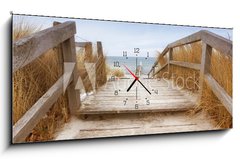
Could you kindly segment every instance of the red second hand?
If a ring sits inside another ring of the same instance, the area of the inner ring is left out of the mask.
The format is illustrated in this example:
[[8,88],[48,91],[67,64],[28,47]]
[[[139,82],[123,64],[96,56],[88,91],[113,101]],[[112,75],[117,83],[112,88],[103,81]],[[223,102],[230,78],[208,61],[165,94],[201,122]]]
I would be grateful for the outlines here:
[[131,71],[131,70],[127,68],[129,67],[127,67],[124,65],[123,65],[133,77],[137,80],[138,80],[138,77],[132,72]]

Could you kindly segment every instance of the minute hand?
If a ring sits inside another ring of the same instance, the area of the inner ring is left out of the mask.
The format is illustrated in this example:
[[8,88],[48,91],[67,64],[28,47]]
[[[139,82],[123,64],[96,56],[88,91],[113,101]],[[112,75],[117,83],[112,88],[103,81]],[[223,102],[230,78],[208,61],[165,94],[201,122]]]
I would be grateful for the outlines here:
[[147,92],[151,95],[151,93],[142,83],[139,79],[137,79],[140,84],[145,88]]

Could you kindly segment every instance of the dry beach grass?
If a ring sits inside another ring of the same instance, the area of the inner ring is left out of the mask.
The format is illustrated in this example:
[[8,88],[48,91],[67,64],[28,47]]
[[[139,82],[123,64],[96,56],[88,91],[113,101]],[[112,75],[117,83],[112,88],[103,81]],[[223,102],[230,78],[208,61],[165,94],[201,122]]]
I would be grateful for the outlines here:
[[[20,69],[13,74],[13,103],[12,112],[13,124],[15,124],[25,113],[57,80],[61,76],[63,72],[63,63],[61,62],[61,58],[58,53],[59,51],[57,47],[48,51],[44,54],[26,66]],[[41,120],[28,137],[26,141],[30,142],[37,141],[43,141],[52,140],[55,129],[59,127],[64,123],[68,121],[69,117],[69,113],[66,95],[62,95],[49,111],[45,117]],[[29,24],[23,21],[18,22],[20,23],[14,24],[13,32],[13,41],[20,39],[40,30],[40,28]]]
[[[214,94],[205,81],[204,84],[203,95],[199,104],[198,103],[194,110],[189,113],[192,115],[198,114],[198,112],[203,111],[207,112],[213,120],[216,126],[220,128],[228,128],[232,127],[232,117]],[[217,50],[213,49],[211,60],[210,72],[219,84],[225,89],[228,94],[232,97],[232,61],[231,57],[226,56],[222,54]],[[192,92],[197,92],[199,88],[199,71],[187,68],[176,66],[171,65],[170,68],[173,74],[172,79],[175,85],[179,86]],[[194,42],[196,43],[188,44],[183,46],[177,47],[173,49],[173,60],[178,61],[182,61],[187,62],[196,63],[200,64],[201,62],[202,42]],[[166,57],[159,55],[158,61],[162,67],[167,61]],[[156,76],[162,77],[167,70],[168,72],[167,67]],[[189,76],[191,79],[189,83],[189,78]]]
[[[39,57],[29,64],[18,70],[13,74],[13,99],[12,114],[13,124],[15,124],[33,105],[59,78],[63,73],[63,59],[60,47],[56,47],[51,49]],[[67,94],[63,94],[51,108],[49,112],[45,115],[37,125],[26,139],[26,142],[45,141],[53,140],[56,129],[63,126],[69,120],[70,116],[68,107],[68,103]],[[88,78],[84,63],[87,62],[92,63],[98,62],[97,70],[99,73],[98,78],[102,79],[97,81],[97,86],[99,87],[105,84],[107,79],[106,74],[106,62],[105,57],[99,58],[97,57],[96,53],[86,54],[86,52],[90,52],[92,49],[92,45],[87,44],[84,52],[77,52],[77,65],[79,72],[80,76],[84,82],[84,86],[87,92],[89,92],[93,89],[90,82],[86,77]],[[13,42],[30,35],[41,30],[41,27],[35,26],[25,22],[24,19],[16,21],[13,25]]]

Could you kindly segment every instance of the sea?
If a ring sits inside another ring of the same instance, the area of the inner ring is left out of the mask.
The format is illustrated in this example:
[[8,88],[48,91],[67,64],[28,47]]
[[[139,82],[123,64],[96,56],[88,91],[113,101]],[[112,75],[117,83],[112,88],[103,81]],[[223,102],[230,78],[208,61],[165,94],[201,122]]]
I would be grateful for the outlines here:
[[[136,68],[136,63],[138,67],[140,64],[142,67],[142,74],[143,74],[147,75],[151,69],[153,65],[156,60],[156,58],[154,57],[137,57],[137,59],[136,61],[136,57],[132,57],[116,56],[107,56],[107,64],[112,68],[119,68],[123,70],[125,74],[129,74],[129,73],[125,68],[123,65],[127,66],[132,72],[135,72]],[[117,67],[118,66],[120,67]]]

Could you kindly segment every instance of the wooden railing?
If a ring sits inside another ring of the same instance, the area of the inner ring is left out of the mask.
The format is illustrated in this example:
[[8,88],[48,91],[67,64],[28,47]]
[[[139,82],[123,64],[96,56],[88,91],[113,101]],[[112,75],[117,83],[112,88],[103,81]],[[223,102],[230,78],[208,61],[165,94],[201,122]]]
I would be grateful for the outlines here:
[[[12,142],[15,143],[23,142],[42,118],[50,109],[60,96],[66,92],[67,93],[69,110],[70,110],[70,114],[74,115],[77,114],[81,105],[80,96],[80,89],[84,89],[84,85],[77,69],[76,56],[76,47],[85,47],[89,42],[83,43],[75,43],[74,36],[76,32],[76,27],[75,22],[68,22],[62,23],[54,22],[54,26],[36,33],[25,38],[23,38],[13,43],[13,57],[12,74],[21,68],[29,64],[34,60],[46,52],[50,49],[58,46],[61,50],[60,53],[62,53],[64,68],[64,73],[52,86],[31,108],[14,124],[12,132]],[[101,42],[98,42],[98,59],[103,58],[103,53],[102,46]],[[89,76],[88,78],[89,73],[85,76],[88,77],[87,82],[91,82],[92,87],[95,87],[95,83],[97,79],[90,81]],[[92,67],[87,67],[87,72],[93,72],[98,70],[96,69],[92,71]],[[90,43],[90,48],[87,52],[92,54],[92,44]],[[96,66],[99,60],[95,62]]]
[[[210,71],[212,48],[213,48],[226,55],[232,58],[232,41],[215,34],[208,31],[203,30],[198,32],[184,38],[176,41],[168,45],[159,56],[163,56],[168,55],[167,62],[157,70],[155,70],[156,66],[158,65],[158,61],[156,61],[152,67],[152,68],[148,74],[149,77],[153,77],[161,71],[167,66],[168,66],[168,73],[169,75],[173,74],[171,72],[170,65],[173,65],[198,70],[200,71],[200,81],[199,86],[200,84],[199,93],[199,99],[201,98],[203,90],[203,86],[204,80],[207,82],[213,92],[218,98],[225,107],[230,114],[232,115],[232,99],[225,90],[214,78],[210,73]],[[179,61],[173,61],[172,58],[172,54],[173,48],[188,44],[190,44],[198,41],[202,41],[202,55],[201,64],[192,63]]]

